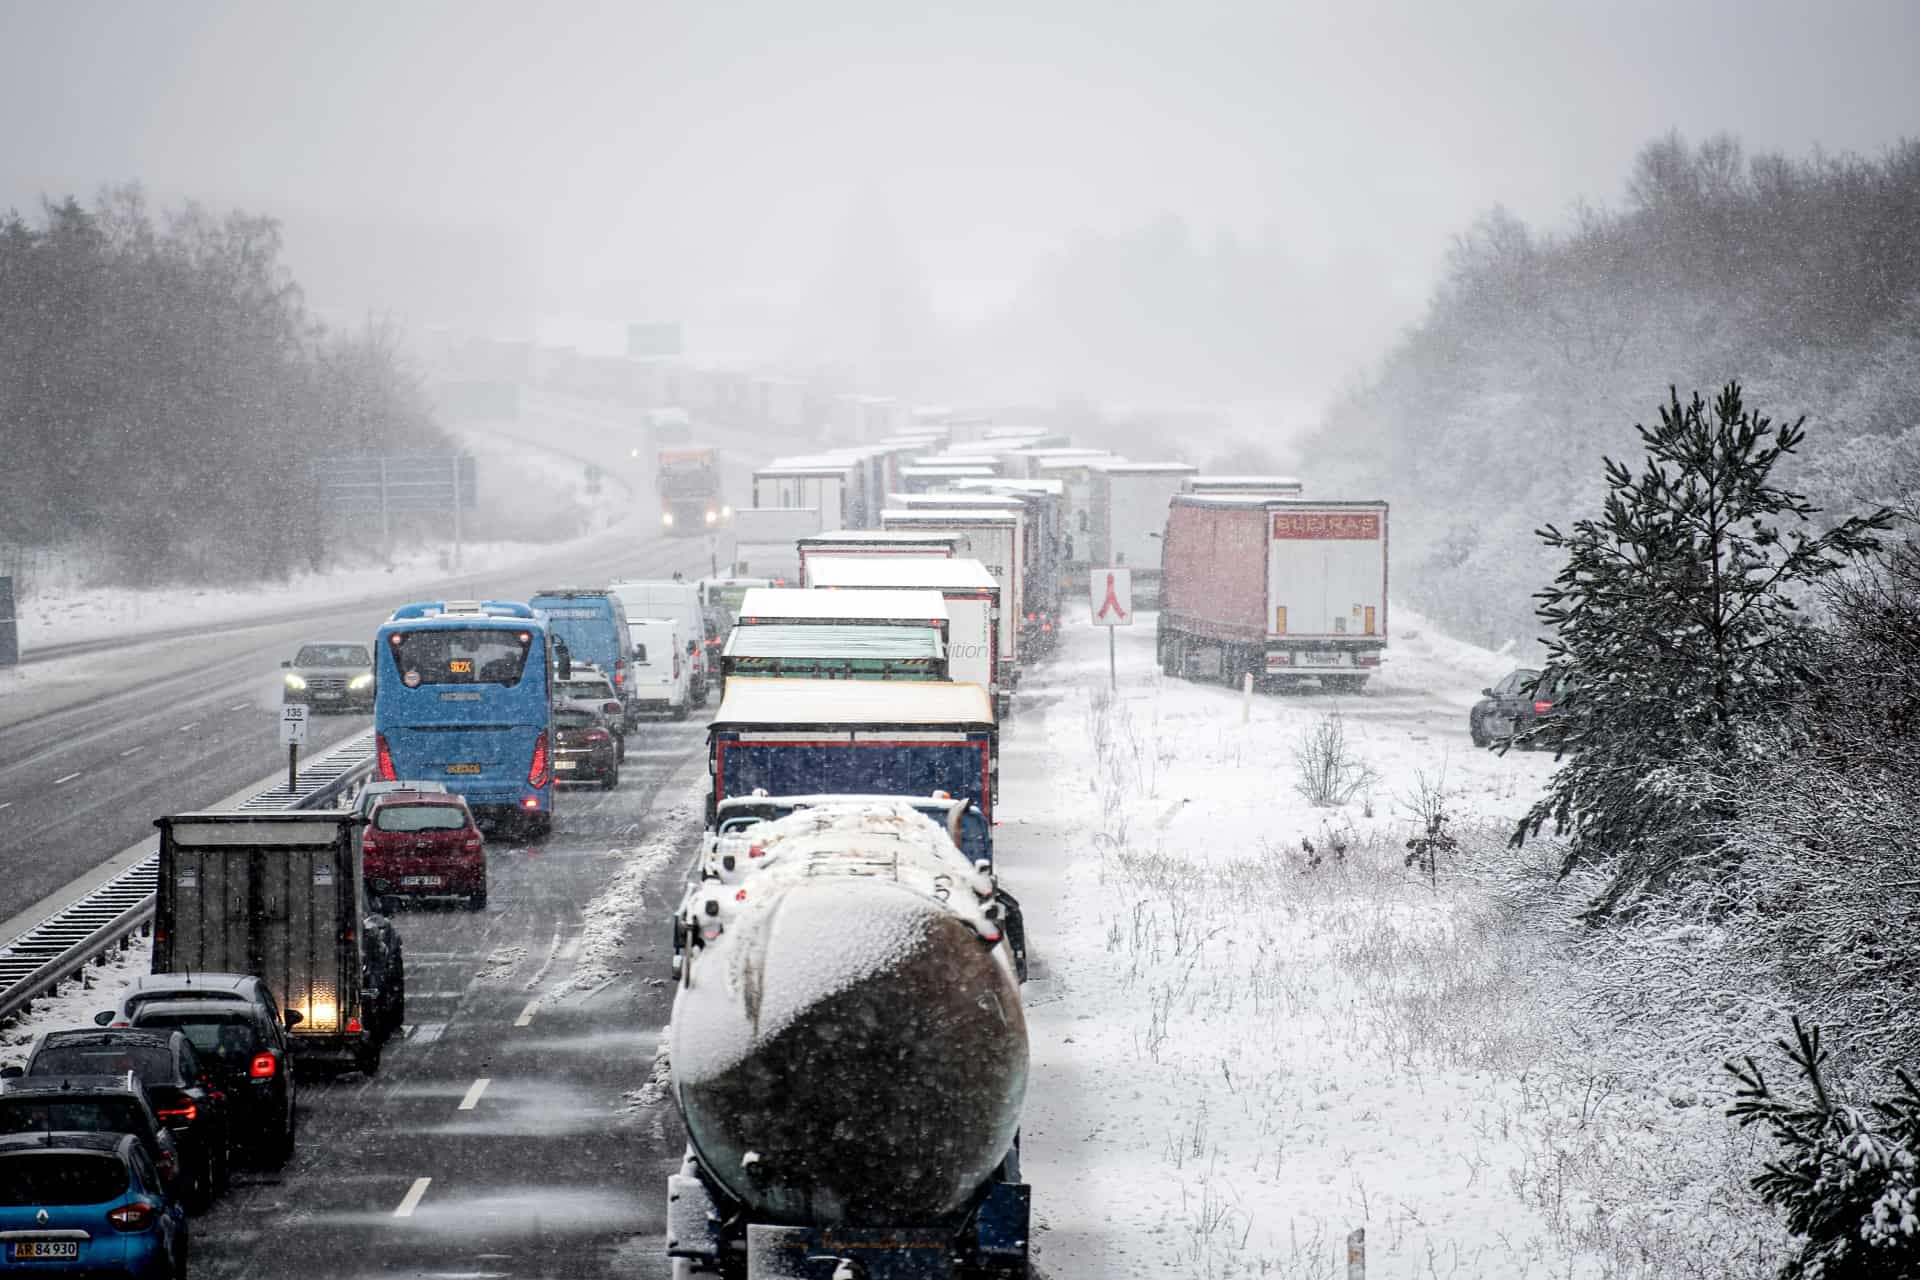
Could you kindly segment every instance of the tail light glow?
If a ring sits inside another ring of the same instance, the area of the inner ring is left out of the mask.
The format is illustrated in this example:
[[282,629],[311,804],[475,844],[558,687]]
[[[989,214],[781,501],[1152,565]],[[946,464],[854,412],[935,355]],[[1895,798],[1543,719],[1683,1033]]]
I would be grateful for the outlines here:
[[359,1034],[363,1032],[363,1027],[360,1019],[356,1016],[350,1016],[346,1025],[346,1031],[350,1034]]
[[1533,702],[1533,709],[1535,714],[1545,715],[1553,710],[1554,702],[1541,700]]
[[156,1115],[161,1121],[171,1124],[191,1124],[197,1117],[197,1104],[189,1100],[176,1106],[156,1108]]
[[391,750],[384,734],[376,734],[376,766],[378,777],[384,781],[397,781],[397,774]]
[[272,1053],[258,1053],[252,1058],[249,1070],[250,1077],[257,1080],[270,1079],[277,1075],[278,1061]]
[[129,1233],[146,1230],[153,1225],[157,1215],[153,1204],[143,1201],[137,1201],[109,1211],[107,1219],[116,1230]]
[[547,786],[549,779],[549,765],[548,734],[543,730],[537,737],[528,774],[528,785],[537,788]]

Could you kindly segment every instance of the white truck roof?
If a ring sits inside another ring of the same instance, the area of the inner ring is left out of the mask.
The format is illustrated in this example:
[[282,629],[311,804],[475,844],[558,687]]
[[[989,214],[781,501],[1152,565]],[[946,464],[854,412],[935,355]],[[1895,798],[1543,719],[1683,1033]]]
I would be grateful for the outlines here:
[[969,510],[946,507],[887,508],[881,512],[883,521],[911,522],[939,527],[975,524],[998,525],[1017,521],[1022,516],[1019,509],[1002,506],[988,506]]
[[773,725],[925,725],[993,727],[994,719],[990,695],[979,685],[940,682],[790,679],[730,677],[712,729]]
[[900,558],[823,556],[811,560],[809,566],[810,579],[815,587],[884,589],[895,591],[905,588],[985,590],[998,588],[996,581],[979,560],[968,558],[906,557]]
[[886,497],[890,505],[911,509],[934,508],[951,509],[1018,510],[1024,505],[1018,497],[1008,494],[943,492],[927,494],[890,493]]
[[1192,464],[1177,462],[1138,462],[1122,459],[1106,460],[1093,460],[1088,465],[1096,470],[1116,474],[1195,475],[1200,469]]
[[951,544],[955,536],[947,535],[935,530],[861,530],[841,529],[813,534],[799,540],[804,546],[813,547],[836,543],[858,545],[873,544],[878,545],[893,544],[921,546]]
[[1030,479],[998,477],[989,480],[971,479],[956,480],[955,487],[959,489],[987,492],[1003,491],[1013,493],[1060,497],[1065,494],[1065,482],[1057,479],[1036,478]]
[[850,620],[880,622],[907,620],[947,623],[950,619],[943,597],[937,591],[859,590],[825,590],[763,587],[748,590],[737,613],[740,620]]

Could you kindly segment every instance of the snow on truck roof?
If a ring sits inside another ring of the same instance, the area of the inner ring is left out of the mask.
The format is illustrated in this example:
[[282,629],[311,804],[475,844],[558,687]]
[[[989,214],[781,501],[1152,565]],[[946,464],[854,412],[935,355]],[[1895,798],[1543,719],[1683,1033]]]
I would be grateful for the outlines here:
[[958,537],[935,530],[864,530],[840,529],[809,535],[799,540],[803,546],[837,543],[857,545],[870,544],[934,545],[949,544]]
[[1385,510],[1389,505],[1386,500],[1359,500],[1309,499],[1258,493],[1211,492],[1207,493],[1181,493],[1173,495],[1171,502],[1176,505],[1222,508],[1271,508],[1277,510],[1295,510],[1310,511],[1325,508],[1360,508]]
[[1196,475],[1200,469],[1195,465],[1179,462],[1141,462],[1116,459],[1109,461],[1095,460],[1089,463],[1091,469],[1107,473],[1127,474]]
[[1303,488],[1303,482],[1299,478],[1284,476],[1252,476],[1200,475],[1193,478],[1191,483],[1195,492],[1217,489],[1229,490],[1271,488],[1291,488],[1297,490]]
[[743,625],[752,625],[754,620],[827,620],[887,622],[900,620],[946,622],[950,619],[942,596],[936,591],[896,591],[822,590],[795,588],[751,588],[743,597],[737,615]]
[[997,477],[990,479],[961,479],[955,482],[958,489],[989,492],[1002,491],[1011,494],[1061,497],[1065,492],[1065,482],[1061,480],[1041,478],[1031,479]]
[[850,557],[821,556],[809,560],[809,578],[815,588],[919,589],[953,589],[996,590],[997,582],[978,559],[919,556],[895,558],[870,556]]
[[981,525],[990,526],[1014,523],[1022,518],[1022,511],[1018,508],[989,506],[966,510],[951,508],[886,508],[880,515],[886,525],[905,524],[929,525],[936,527]]
[[814,622],[802,624],[734,626],[723,650],[724,657],[738,659],[785,659],[911,660],[926,665],[945,657],[945,648],[936,629],[922,625],[824,625]]
[[936,725],[986,729],[995,726],[990,694],[980,685],[941,682],[792,679],[733,677],[728,680],[719,710],[709,732],[765,726],[881,726]]

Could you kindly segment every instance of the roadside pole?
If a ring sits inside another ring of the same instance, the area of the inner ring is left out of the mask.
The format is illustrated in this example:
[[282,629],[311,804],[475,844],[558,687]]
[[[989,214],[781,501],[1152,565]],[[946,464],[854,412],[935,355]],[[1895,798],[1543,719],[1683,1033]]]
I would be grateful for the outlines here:
[[457,572],[461,567],[462,520],[461,459],[457,453],[451,459],[453,542],[452,566]]
[[383,455],[378,460],[381,528],[381,546],[383,563],[392,563],[392,548],[388,464],[387,458]]
[[310,708],[304,704],[283,704],[279,721],[281,742],[288,749],[288,795],[297,793],[298,757],[300,748],[305,742]]
[[1107,628],[1109,637],[1110,690],[1117,692],[1117,651],[1115,633],[1116,627],[1132,625],[1134,614],[1131,602],[1131,573],[1128,568],[1110,567],[1089,572],[1089,597],[1093,625]]

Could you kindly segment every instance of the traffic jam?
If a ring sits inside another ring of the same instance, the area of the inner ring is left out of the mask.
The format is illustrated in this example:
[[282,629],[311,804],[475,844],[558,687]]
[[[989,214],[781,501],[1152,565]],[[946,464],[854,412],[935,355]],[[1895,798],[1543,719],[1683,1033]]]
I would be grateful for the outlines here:
[[[451,962],[464,917],[481,927],[506,908],[489,891],[500,870],[557,849],[594,792],[619,793],[664,733],[704,716],[704,802],[678,837],[686,870],[675,902],[636,900],[630,930],[672,939],[658,982],[672,991],[659,1057],[686,1149],[659,1194],[655,1257],[676,1275],[870,1277],[1029,1275],[1033,1196],[1021,1173],[1021,1114],[1029,1064],[1022,996],[1033,938],[995,849],[1001,735],[1020,725],[1023,680],[1049,659],[1078,597],[1096,626],[1129,621],[1136,602],[1159,601],[1157,652],[1167,675],[1231,683],[1310,676],[1335,687],[1362,687],[1386,645],[1386,504],[1308,501],[1291,477],[1203,477],[1189,464],[1124,460],[1050,431],[952,417],[873,444],[765,463],[739,511],[726,504],[717,451],[687,443],[659,452],[660,539],[725,537],[729,571],[556,586],[515,598],[403,602],[368,637],[313,639],[280,664],[284,738],[298,751],[310,716],[371,714],[367,768],[321,807],[160,815],[151,972],[85,1025],[44,1032],[0,1086],[0,1186],[16,1188],[0,1218],[9,1267],[146,1276],[187,1274],[191,1226],[241,1178],[281,1169],[316,1133],[299,1091],[377,1077],[389,1046],[423,1043],[421,971]],[[415,1213],[434,1179],[415,1178],[396,1215]],[[493,1077],[479,1077],[460,1106],[471,1111]]]

